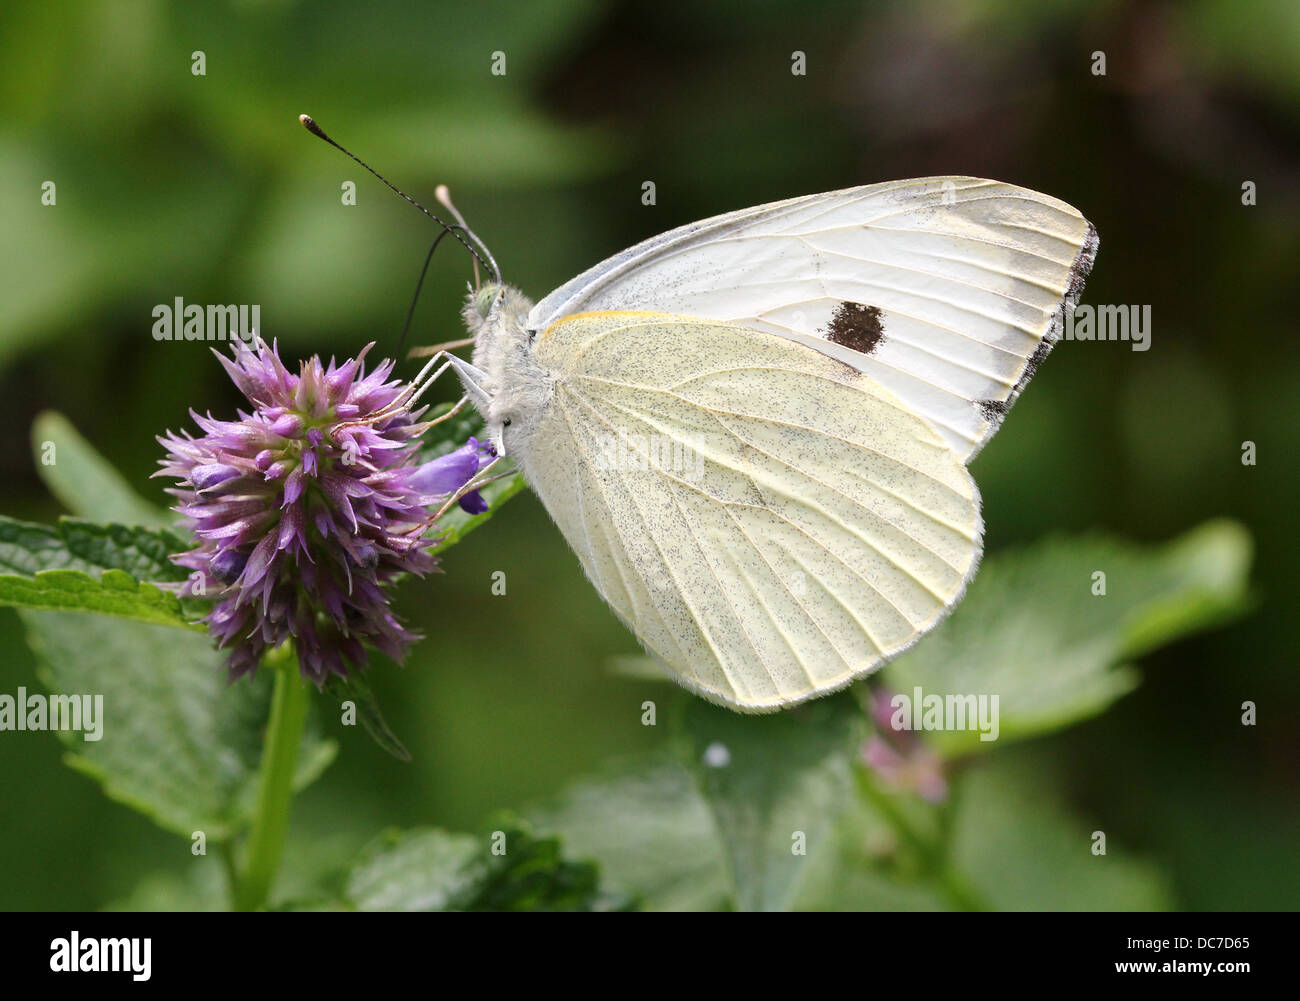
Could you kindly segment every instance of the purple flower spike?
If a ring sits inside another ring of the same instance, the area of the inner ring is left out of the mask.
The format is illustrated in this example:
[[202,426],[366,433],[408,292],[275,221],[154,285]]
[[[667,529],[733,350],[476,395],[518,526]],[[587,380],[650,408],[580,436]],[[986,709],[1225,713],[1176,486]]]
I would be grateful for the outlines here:
[[[157,439],[169,452],[158,473],[178,480],[171,492],[199,545],[172,560],[195,573],[182,592],[219,595],[206,622],[219,647],[229,651],[228,668],[232,680],[255,670],[263,653],[292,637],[303,675],[319,686],[332,676],[346,676],[365,666],[368,646],[400,659],[416,637],[397,620],[388,607],[388,586],[401,574],[424,575],[436,567],[426,534],[433,495],[450,495],[478,471],[484,449],[476,441],[423,467],[415,462],[420,412],[394,406],[403,390],[402,382],[389,379],[393,364],[385,361],[366,374],[361,355],[338,366],[312,357],[294,375],[280,361],[277,349],[259,340],[253,349],[237,341],[233,357],[217,356],[253,407],[233,422],[193,414],[202,436],[169,433]],[[340,428],[343,421],[364,423]]]

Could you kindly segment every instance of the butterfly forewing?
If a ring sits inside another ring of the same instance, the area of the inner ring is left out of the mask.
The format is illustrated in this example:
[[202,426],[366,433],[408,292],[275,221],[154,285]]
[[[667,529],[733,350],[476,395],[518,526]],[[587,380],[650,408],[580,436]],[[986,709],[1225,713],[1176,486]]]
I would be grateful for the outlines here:
[[542,300],[529,314],[528,325],[539,332],[566,315],[591,311],[652,309],[721,321],[803,342],[857,368],[934,426],[962,459],[969,459],[992,434],[1060,332],[1064,309],[1076,300],[1097,248],[1096,232],[1074,208],[1054,198],[1000,182],[968,177],[940,177],[891,182],[799,198],[731,213],[664,233],[597,265]]

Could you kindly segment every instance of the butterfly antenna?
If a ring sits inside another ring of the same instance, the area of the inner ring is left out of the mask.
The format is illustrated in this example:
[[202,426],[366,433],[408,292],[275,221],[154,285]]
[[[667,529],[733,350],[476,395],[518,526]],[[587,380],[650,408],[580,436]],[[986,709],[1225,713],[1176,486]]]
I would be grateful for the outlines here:
[[[433,256],[439,244],[453,229],[448,227],[435,238],[426,256],[406,317],[399,339],[397,349],[394,358],[401,359],[403,349],[413,318],[414,312],[420,296],[423,284]],[[478,272],[477,260],[473,260],[476,277]]]
[[[446,232],[450,232],[472,256],[476,262],[481,264],[493,274],[495,280],[500,284],[500,275],[494,263],[489,264],[492,255],[487,255],[487,260],[458,230],[469,232],[463,225],[450,225],[390,182],[382,175],[327,135],[309,115],[303,114],[299,116],[300,123],[311,133],[337,149],[379,180],[392,191],[437,223]],[[475,242],[482,243],[475,238]]]
[[[461,228],[477,245],[490,263],[490,269],[497,284],[501,283],[500,272],[493,256],[482,239],[469,228],[464,218],[451,201],[449,189],[444,183],[435,189],[435,196],[438,200],[453,216]],[[476,269],[476,287],[478,287],[478,277]]]

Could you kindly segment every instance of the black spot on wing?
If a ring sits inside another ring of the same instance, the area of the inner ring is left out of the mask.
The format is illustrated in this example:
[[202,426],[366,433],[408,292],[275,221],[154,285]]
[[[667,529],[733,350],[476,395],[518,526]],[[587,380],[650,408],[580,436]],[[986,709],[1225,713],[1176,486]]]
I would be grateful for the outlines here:
[[991,422],[998,423],[1004,418],[1009,409],[1010,403],[1006,401],[990,400],[979,400],[977,405],[985,419]]
[[864,354],[869,354],[878,346],[884,334],[881,311],[878,307],[843,300],[835,309],[827,331],[828,340]]

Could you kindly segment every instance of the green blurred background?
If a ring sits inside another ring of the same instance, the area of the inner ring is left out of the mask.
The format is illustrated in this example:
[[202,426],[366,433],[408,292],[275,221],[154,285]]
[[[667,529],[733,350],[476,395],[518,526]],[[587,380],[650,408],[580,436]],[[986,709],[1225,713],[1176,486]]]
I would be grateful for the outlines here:
[[[422,201],[445,182],[512,282],[536,298],[602,257],[681,222],[766,201],[891,178],[953,172],[994,177],[1046,191],[1079,207],[1099,229],[1102,247],[1084,302],[1151,305],[1153,348],[1140,354],[1121,343],[1063,343],[974,468],[985,499],[988,549],[1100,527],[1139,540],[1164,540],[1216,514],[1241,519],[1257,539],[1256,611],[1233,627],[1193,638],[1143,660],[1144,685],[1099,719],[1008,752],[1051,763],[1070,801],[1116,839],[1169,871],[1177,905],[1200,910],[1300,905],[1300,739],[1295,630],[1300,375],[1294,302],[1300,246],[1300,5],[1278,2],[823,3],[534,0],[524,3],[8,3],[0,17],[0,418],[0,511],[39,521],[60,514],[34,472],[27,429],[41,409],[61,410],[154,501],[155,433],[187,424],[187,408],[230,413],[237,395],[201,343],[155,343],[150,312],[157,302],[257,303],[284,356],[354,352],[372,338],[392,352],[433,227],[294,122],[304,112]],[[428,636],[403,669],[382,662],[370,675],[393,726],[415,754],[411,765],[392,760],[358,731],[332,727],[343,746],[338,762],[296,803],[290,857],[346,858],[386,824],[473,828],[495,807],[524,807],[617,756],[657,746],[663,730],[639,725],[646,684],[610,674],[607,659],[638,648],[597,598],[537,500],[525,494],[445,558],[445,575],[404,587],[398,605]],[[93,783],[63,767],[53,735],[0,734],[0,908],[95,908],[126,895],[144,875],[186,865],[189,847],[103,797]],[[442,247],[415,317],[416,344],[454,339],[468,267],[463,253]],[[0,608],[0,692],[37,684],[14,613]],[[1259,703],[1259,726],[1238,725],[1244,699]],[[57,206],[40,205],[42,181],[57,182]],[[340,204],[342,181],[357,181],[357,206]],[[1242,441],[1257,443],[1258,466],[1242,466]],[[807,53],[807,76],[789,72],[794,49]],[[507,572],[507,596],[491,595],[493,571]],[[1241,184],[1257,183],[1258,206],[1242,206]],[[657,183],[657,206],[641,205],[644,180]],[[489,73],[493,51],[507,54],[506,76]],[[193,51],[205,53],[206,76],[191,75]],[[1092,74],[1094,51],[1106,53],[1106,76]]]

